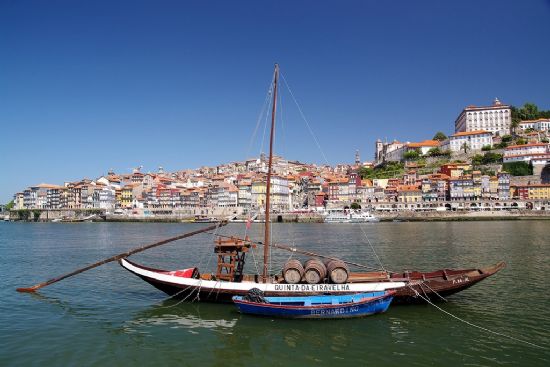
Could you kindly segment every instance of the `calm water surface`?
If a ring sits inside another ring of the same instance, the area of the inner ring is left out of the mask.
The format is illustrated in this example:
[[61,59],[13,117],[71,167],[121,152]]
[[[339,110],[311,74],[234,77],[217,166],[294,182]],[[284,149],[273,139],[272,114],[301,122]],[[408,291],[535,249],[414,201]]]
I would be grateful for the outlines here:
[[[135,364],[142,365],[225,365],[244,366],[269,365],[282,366],[329,365],[546,366],[550,365],[550,288],[547,275],[550,270],[549,222],[541,221],[514,222],[382,223],[363,225],[369,239],[387,269],[434,269],[444,267],[485,266],[504,259],[509,266],[498,274],[440,304],[445,310],[481,326],[544,346],[540,349],[484,332],[461,323],[428,305],[390,307],[386,314],[351,320],[282,320],[239,315],[231,305],[184,303],[167,299],[165,295],[113,263],[65,280],[33,294],[16,294],[15,287],[29,286],[95,261],[162,238],[199,228],[199,224],[61,223],[0,223],[0,365],[87,366]],[[321,224],[280,224],[274,226],[274,239],[300,247],[372,265],[377,265],[359,225]],[[199,264],[202,271],[214,268],[212,235],[204,234],[132,256],[135,261],[159,268],[182,268]],[[272,269],[279,270],[290,254],[273,251]],[[244,235],[244,225],[231,225],[222,229],[222,233]],[[253,239],[260,235],[262,228],[258,225],[251,230]],[[255,271],[253,256],[249,255],[248,271]]]

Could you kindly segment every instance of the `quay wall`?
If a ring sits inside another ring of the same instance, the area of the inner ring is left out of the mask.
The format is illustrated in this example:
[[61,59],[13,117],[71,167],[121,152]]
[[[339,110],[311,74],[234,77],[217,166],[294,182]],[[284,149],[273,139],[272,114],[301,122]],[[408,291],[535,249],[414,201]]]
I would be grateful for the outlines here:
[[[106,214],[105,211],[88,209],[55,209],[53,210],[44,210],[10,211],[10,220],[16,221],[20,220],[25,221],[47,222],[54,220],[78,221],[89,217],[94,214],[93,221],[127,222],[195,222],[197,217],[194,212],[184,211],[173,211],[169,214],[165,212],[144,214],[140,213],[131,213],[123,215]],[[376,210],[372,213],[383,221],[460,221],[483,220],[535,220],[550,219],[550,207],[545,210],[531,210],[520,207],[516,209],[498,210],[457,210],[435,211],[422,211],[401,209],[396,211],[385,211]],[[272,222],[293,223],[323,223],[323,216],[317,213],[284,213],[280,214],[274,213],[272,217]],[[213,213],[207,217],[213,220],[224,220],[231,219],[225,214]],[[244,221],[247,216],[240,214],[233,217]],[[261,221],[265,218],[262,214],[257,219]]]

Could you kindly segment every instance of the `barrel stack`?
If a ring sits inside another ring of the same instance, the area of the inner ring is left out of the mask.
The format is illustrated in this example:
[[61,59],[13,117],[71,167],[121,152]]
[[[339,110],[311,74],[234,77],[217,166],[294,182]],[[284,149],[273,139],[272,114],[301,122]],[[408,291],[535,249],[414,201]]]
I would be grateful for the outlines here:
[[349,273],[349,269],[344,261],[337,259],[332,259],[324,263],[317,259],[309,259],[302,264],[299,260],[293,259],[286,262],[283,268],[283,278],[287,284],[297,284],[301,282],[305,282],[309,284],[317,284],[326,282],[330,282],[336,284],[342,284],[348,282]]

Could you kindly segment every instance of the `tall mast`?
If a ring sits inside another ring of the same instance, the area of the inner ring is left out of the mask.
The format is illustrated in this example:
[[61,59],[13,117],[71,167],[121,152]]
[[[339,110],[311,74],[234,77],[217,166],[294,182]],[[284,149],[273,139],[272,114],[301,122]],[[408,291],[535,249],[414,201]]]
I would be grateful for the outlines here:
[[273,146],[275,123],[277,100],[277,87],[279,72],[279,68],[278,64],[275,64],[273,87],[273,95],[271,127],[269,152],[268,167],[266,187],[265,216],[264,250],[263,265],[263,271],[262,278],[264,283],[267,282],[268,276],[268,265],[270,241],[270,202],[271,180],[272,163],[273,153]]

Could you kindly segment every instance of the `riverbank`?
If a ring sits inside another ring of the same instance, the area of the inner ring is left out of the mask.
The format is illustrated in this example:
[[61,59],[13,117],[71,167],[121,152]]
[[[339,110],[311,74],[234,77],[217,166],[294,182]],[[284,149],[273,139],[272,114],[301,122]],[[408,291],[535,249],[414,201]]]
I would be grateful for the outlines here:
[[[456,221],[484,221],[507,220],[550,220],[550,211],[518,209],[510,210],[478,211],[419,211],[403,210],[391,212],[381,211],[374,211],[373,214],[379,218],[381,222],[423,222]],[[150,215],[124,215],[106,214],[98,211],[90,217],[90,210],[64,212],[44,210],[40,214],[26,217],[22,217],[15,211],[10,213],[10,221],[45,222],[57,221],[68,222],[92,221],[97,222],[132,222],[155,223],[199,223],[214,222],[228,219],[228,216],[215,216],[199,218],[195,216],[169,215],[154,214]],[[317,213],[285,213],[273,215],[273,222],[286,223],[322,223],[324,220],[323,216]],[[241,215],[236,217],[236,222],[244,222],[247,218]],[[263,217],[259,216],[256,221],[262,222]]]

